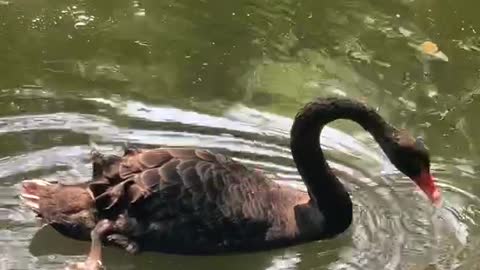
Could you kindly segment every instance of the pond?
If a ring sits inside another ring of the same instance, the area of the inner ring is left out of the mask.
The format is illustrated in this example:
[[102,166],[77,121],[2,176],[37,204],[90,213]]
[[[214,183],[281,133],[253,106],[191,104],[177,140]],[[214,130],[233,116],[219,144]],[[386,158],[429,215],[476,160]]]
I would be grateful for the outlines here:
[[[432,170],[442,190],[444,203],[440,209],[433,208],[404,175],[394,169],[370,135],[355,124],[344,121],[335,122],[322,132],[321,142],[331,166],[341,173],[341,179],[351,193],[354,204],[354,222],[348,231],[335,239],[264,252],[223,256],[183,256],[149,253],[132,256],[114,248],[106,248],[105,263],[108,269],[249,269],[253,270],[308,269],[439,269],[479,269],[480,241],[480,127],[476,119],[480,114],[480,2],[474,0],[456,1],[375,0],[303,1],[281,0],[194,1],[152,0],[48,0],[0,0],[0,269],[61,269],[67,261],[84,260],[89,244],[65,238],[48,227],[41,228],[33,214],[21,205],[18,197],[19,183],[22,179],[37,177],[68,182],[88,181],[92,168],[87,159],[92,143],[106,152],[117,152],[125,142],[144,147],[179,146],[204,147],[227,154],[284,182],[304,188],[290,155],[289,133],[292,120],[299,108],[314,97],[341,96],[362,100],[375,108],[389,123],[423,137],[432,155]],[[421,45],[428,41],[435,43],[445,57],[435,58]]]

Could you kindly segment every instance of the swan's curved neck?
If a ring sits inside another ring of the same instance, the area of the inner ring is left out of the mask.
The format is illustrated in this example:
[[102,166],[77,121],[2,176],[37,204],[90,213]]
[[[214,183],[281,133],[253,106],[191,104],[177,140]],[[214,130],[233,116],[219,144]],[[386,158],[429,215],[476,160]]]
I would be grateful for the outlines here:
[[327,236],[333,236],[342,232],[350,226],[352,219],[352,203],[348,193],[329,167],[320,146],[319,138],[322,128],[330,122],[340,119],[347,119],[356,122],[373,135],[376,140],[386,152],[394,128],[389,125],[373,110],[360,103],[345,99],[331,98],[327,99],[320,99],[306,105],[296,117],[291,130],[291,151],[298,170],[308,189],[312,201],[319,209],[325,217],[325,227],[323,233]]

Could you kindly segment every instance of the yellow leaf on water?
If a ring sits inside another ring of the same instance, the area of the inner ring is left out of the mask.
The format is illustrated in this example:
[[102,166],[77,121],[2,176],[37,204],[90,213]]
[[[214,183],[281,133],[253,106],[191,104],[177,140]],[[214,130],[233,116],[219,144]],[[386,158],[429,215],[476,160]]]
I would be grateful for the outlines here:
[[430,59],[441,60],[447,62],[448,62],[448,58],[443,52],[439,50],[438,45],[431,41],[426,41],[422,43],[420,47],[421,47],[422,54],[423,53],[428,56],[432,58]]
[[434,43],[430,41],[425,41],[425,42],[421,44],[422,52],[426,54],[433,55],[439,51],[437,44]]

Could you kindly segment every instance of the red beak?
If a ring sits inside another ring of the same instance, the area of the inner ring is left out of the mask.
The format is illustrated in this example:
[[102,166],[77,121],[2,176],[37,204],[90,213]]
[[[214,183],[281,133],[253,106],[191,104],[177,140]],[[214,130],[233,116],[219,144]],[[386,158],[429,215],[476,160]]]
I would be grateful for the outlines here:
[[435,184],[434,178],[433,177],[428,170],[423,170],[421,174],[417,177],[414,178],[414,180],[424,193],[425,193],[434,205],[438,204],[441,198],[441,194],[440,191]]

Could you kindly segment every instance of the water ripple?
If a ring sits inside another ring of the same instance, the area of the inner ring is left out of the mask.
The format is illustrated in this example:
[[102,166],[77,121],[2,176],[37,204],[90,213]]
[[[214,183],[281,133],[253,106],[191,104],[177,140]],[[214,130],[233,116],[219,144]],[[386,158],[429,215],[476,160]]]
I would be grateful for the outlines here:
[[[434,210],[413,185],[388,164],[378,148],[370,148],[371,141],[361,141],[347,134],[332,128],[326,128],[320,141],[331,158],[330,163],[352,195],[354,206],[354,223],[346,234],[318,254],[337,254],[337,258],[323,266],[330,269],[413,269],[433,263],[437,269],[451,269],[467,262],[460,259],[476,251],[471,245],[478,245],[478,239],[471,239],[470,231],[477,228],[472,214],[479,215],[478,198],[471,193],[449,184],[446,180],[451,168],[465,171],[463,179],[469,178],[467,165],[456,163],[436,165],[441,185],[447,199],[443,208]],[[168,107],[156,107],[137,102],[123,102],[123,104],[111,103],[105,105],[115,107],[119,115],[149,123],[145,128],[124,127],[107,118],[89,114],[59,113],[5,117],[0,118],[0,134],[32,132],[41,132],[52,130],[85,134],[97,141],[102,149],[109,151],[118,151],[121,143],[126,141],[148,146],[176,145],[201,146],[229,153],[238,160],[261,169],[282,183],[305,189],[292,163],[288,146],[288,136],[291,119],[254,110],[240,105],[234,106],[222,116],[215,116]],[[11,156],[0,160],[0,178],[3,186],[0,190],[0,240],[6,264],[16,269],[27,269],[32,266],[53,269],[66,260],[79,259],[55,250],[62,256],[46,257],[42,255],[32,256],[40,250],[28,248],[36,243],[32,238],[38,230],[33,214],[19,206],[16,194],[18,188],[16,184],[26,175],[33,177],[42,177],[48,180],[59,179],[68,182],[86,181],[90,176],[91,168],[86,159],[90,150],[88,144],[80,145],[54,146],[34,151],[15,153]],[[272,256],[271,264],[263,269],[294,269],[303,264],[301,246],[288,249],[280,256]],[[106,104],[105,100],[89,99],[89,102],[100,102]],[[222,129],[222,133],[208,132],[212,129]],[[165,260],[164,255],[156,255],[157,260]],[[376,167],[380,173],[372,172]]]

